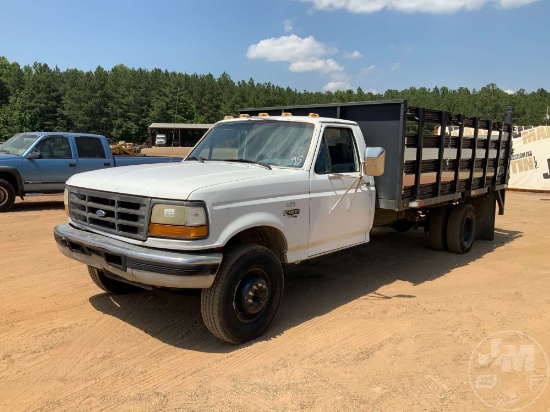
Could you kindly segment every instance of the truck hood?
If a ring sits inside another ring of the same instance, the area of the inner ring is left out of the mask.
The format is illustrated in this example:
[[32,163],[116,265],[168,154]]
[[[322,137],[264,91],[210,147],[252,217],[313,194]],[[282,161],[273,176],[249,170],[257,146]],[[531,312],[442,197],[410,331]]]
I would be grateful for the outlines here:
[[288,173],[295,170],[274,168],[270,170],[259,165],[210,161],[205,163],[187,161],[178,163],[166,164],[158,164],[112,168],[77,174],[73,176],[67,181],[67,185],[101,191],[111,192],[165,199],[187,200],[194,191],[220,185],[232,184],[253,179],[266,179],[270,181],[282,179],[288,179]]
[[22,156],[6,153],[0,152],[0,161],[16,159],[20,159],[21,157]]
[[5,167],[14,167],[19,169],[19,173],[21,170],[22,161],[25,160],[22,156],[0,152],[0,167],[4,166]]

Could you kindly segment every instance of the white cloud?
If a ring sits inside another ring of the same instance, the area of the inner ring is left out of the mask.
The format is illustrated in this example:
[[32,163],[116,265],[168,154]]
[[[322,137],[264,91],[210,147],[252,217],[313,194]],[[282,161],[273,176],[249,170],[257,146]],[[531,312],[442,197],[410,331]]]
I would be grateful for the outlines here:
[[249,46],[246,56],[250,59],[265,59],[272,62],[277,61],[297,62],[315,60],[327,54],[331,54],[337,51],[316,40],[312,35],[305,38],[301,38],[294,34],[290,35],[277,38],[264,39],[257,43]]
[[283,21],[284,30],[285,32],[289,32],[293,30],[293,24],[292,20],[288,19],[287,19]]
[[346,53],[342,56],[345,58],[351,59],[355,59],[363,57],[359,51],[354,51],[350,53]]
[[344,90],[352,89],[351,82],[350,84],[351,79],[349,75],[344,72],[334,72],[330,74],[331,81],[324,86],[323,89],[325,91],[329,91],[333,92],[339,90]]
[[[334,47],[318,41],[312,36],[302,38],[294,34],[274,38],[264,39],[255,44],[250,45],[245,56],[250,59],[261,59],[271,62],[287,62],[289,71],[296,73],[316,72],[321,74],[330,76],[330,82],[325,85],[324,90],[328,91],[343,90],[351,89],[351,78],[347,75],[343,66],[337,61],[326,56],[336,53],[338,50]],[[349,54],[350,58],[357,58],[362,57],[360,52],[354,51]],[[370,70],[374,69],[375,66],[371,66]]]
[[322,73],[329,73],[336,72],[344,70],[342,66],[333,59],[323,60],[322,58],[317,60],[292,62],[289,67],[290,72],[297,72],[318,71]]
[[323,90],[326,91],[334,92],[338,90],[340,90],[344,91],[350,89],[351,89],[351,87],[350,83],[343,81],[331,81],[323,87]]
[[516,94],[515,93],[515,91],[511,89],[506,89],[508,90],[504,90],[504,92],[510,95]]
[[343,72],[344,68],[336,61],[332,59],[324,59],[325,56],[337,52],[335,48],[328,46],[321,42],[316,41],[313,36],[302,38],[293,34],[284,37],[265,39],[257,43],[249,46],[246,56],[250,59],[264,59],[270,62],[275,62],[280,61],[289,63],[289,70],[292,72],[319,72],[323,74],[327,74],[339,72]]
[[399,63],[393,63],[391,67],[390,66],[390,71],[393,71],[391,72],[398,70],[401,66],[401,64]]
[[329,11],[340,10],[346,10],[352,13],[375,13],[385,9],[398,11],[406,13],[420,13],[449,14],[464,10],[469,11],[481,9],[486,4],[491,4],[503,8],[515,8],[527,5],[539,0],[301,0],[304,2],[311,3],[314,9]]
[[539,0],[498,0],[497,2],[500,7],[507,9],[509,9],[521,7],[535,2]]

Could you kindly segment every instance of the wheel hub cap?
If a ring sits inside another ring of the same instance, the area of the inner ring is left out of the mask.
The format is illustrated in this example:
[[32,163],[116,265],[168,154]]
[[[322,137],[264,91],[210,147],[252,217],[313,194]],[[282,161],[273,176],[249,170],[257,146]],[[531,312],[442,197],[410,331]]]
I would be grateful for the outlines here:
[[241,297],[240,308],[241,312],[245,314],[252,315],[259,313],[267,304],[269,295],[269,290],[265,281],[261,279],[256,279],[250,282],[249,282],[243,286]]

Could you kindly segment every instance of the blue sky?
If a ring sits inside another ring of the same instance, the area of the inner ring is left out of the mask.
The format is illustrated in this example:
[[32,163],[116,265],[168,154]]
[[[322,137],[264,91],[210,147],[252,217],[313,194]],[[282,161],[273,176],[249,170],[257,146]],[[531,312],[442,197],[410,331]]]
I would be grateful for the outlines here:
[[411,87],[441,87],[478,89],[489,83],[496,83],[499,88],[512,92],[523,89],[529,92],[542,88],[550,91],[550,5],[548,0],[245,0],[231,2],[216,0],[179,1],[175,0],[106,0],[86,1],[64,0],[0,0],[0,56],[23,65],[41,62],[60,69],[75,68],[87,71],[100,66],[108,70],[120,63],[132,68],[159,69],[178,72],[219,75],[225,71],[235,81],[252,79],[298,90],[321,91],[361,87],[365,91],[383,92],[388,89],[402,90]]

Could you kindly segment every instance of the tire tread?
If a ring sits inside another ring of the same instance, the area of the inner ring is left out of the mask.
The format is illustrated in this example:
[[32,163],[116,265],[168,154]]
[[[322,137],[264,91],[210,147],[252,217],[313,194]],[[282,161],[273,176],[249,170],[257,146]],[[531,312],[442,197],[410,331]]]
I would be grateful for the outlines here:
[[[262,246],[254,244],[240,244],[230,249],[226,254],[216,276],[216,279],[211,287],[202,291],[201,296],[201,311],[204,323],[209,331],[215,336],[224,341],[235,344],[240,344],[246,342],[233,336],[223,325],[223,299],[224,287],[231,268],[241,259],[246,255],[252,253],[268,253],[272,254],[274,259],[279,262],[276,256],[268,249]],[[273,318],[274,320],[280,305],[277,305]]]
[[9,210],[13,205],[15,201],[15,197],[16,195],[15,190],[12,184],[8,181],[4,179],[0,179],[0,188],[4,189],[7,193],[7,197],[3,204],[0,204],[0,212],[5,212]]
[[432,249],[437,250],[447,250],[447,231],[446,229],[448,220],[449,212],[449,208],[446,206],[438,206],[432,213],[430,219],[429,228],[428,232],[430,245]]
[[[451,209],[449,216],[447,228],[447,243],[449,251],[460,254],[467,253],[471,248],[473,243],[473,239],[475,239],[475,209],[471,204],[463,203]],[[472,233],[472,240],[466,244],[463,242],[463,232],[464,220],[467,219],[470,214],[473,220]]]

